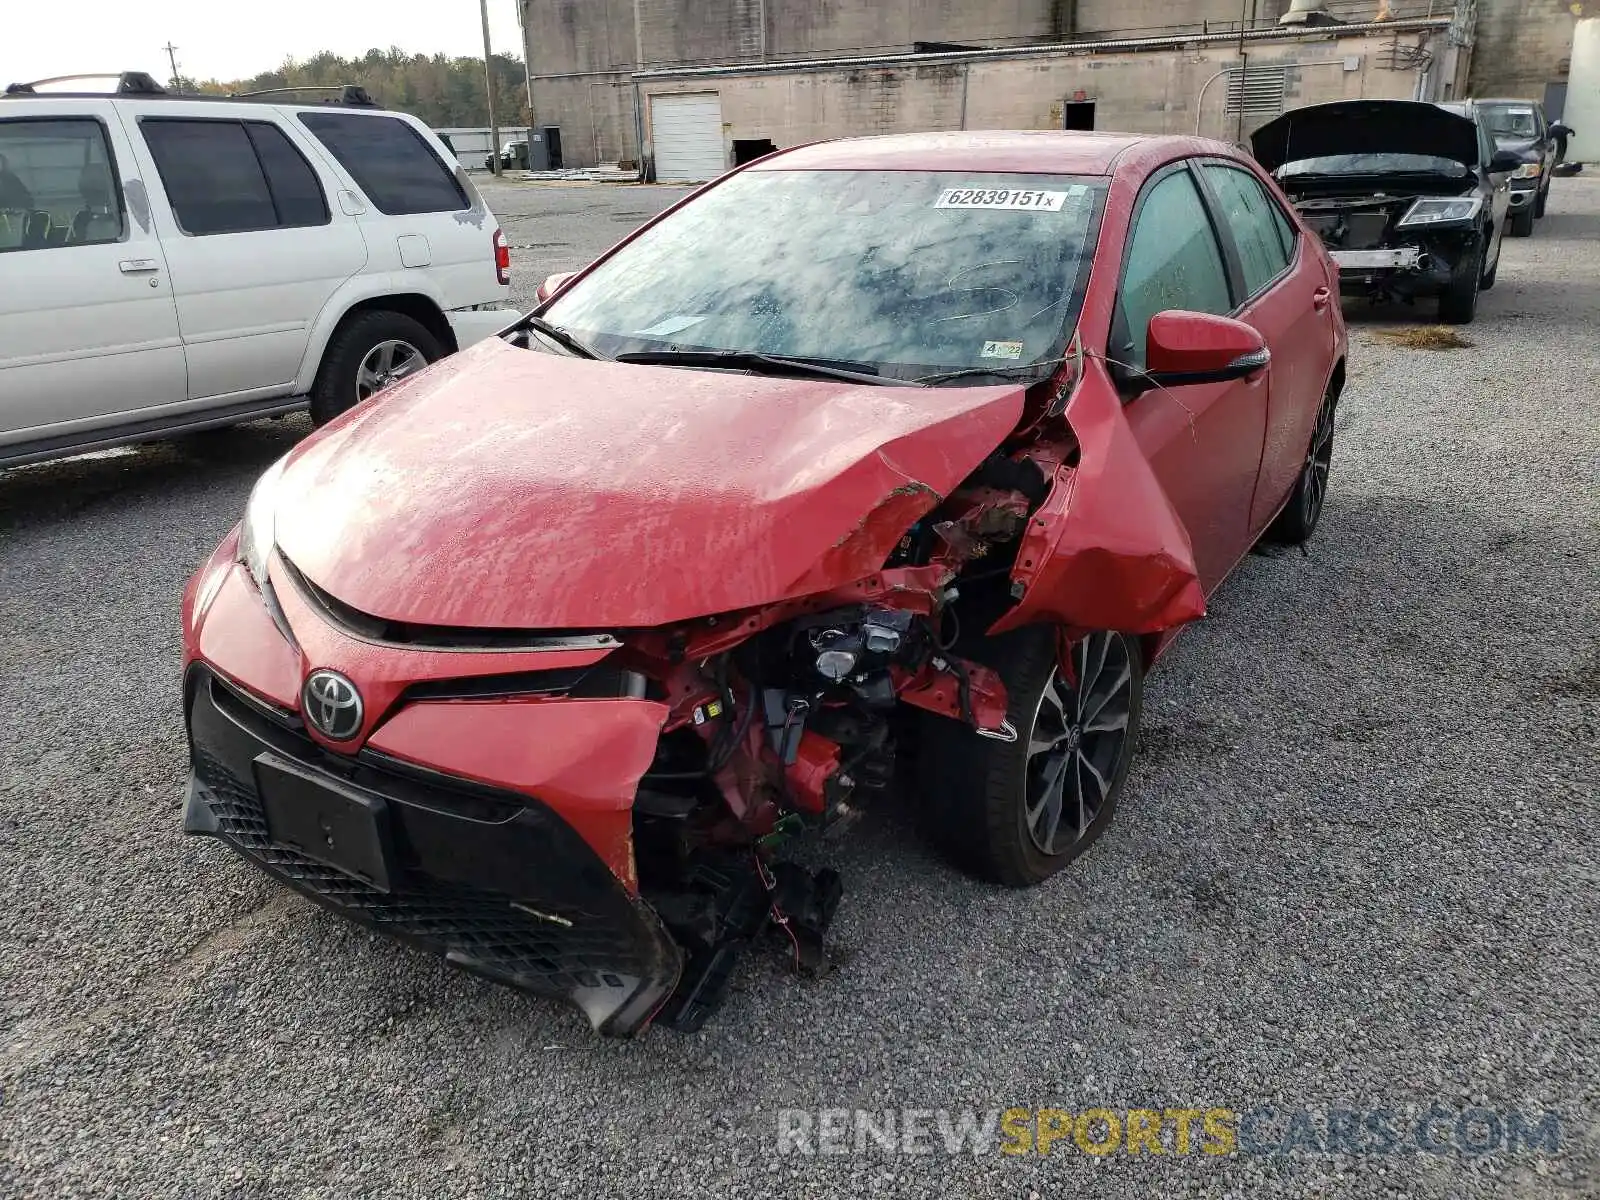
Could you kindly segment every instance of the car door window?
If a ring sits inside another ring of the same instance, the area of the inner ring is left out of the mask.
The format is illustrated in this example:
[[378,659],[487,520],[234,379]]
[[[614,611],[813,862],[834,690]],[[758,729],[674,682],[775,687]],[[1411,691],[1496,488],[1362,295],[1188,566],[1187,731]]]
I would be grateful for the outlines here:
[[140,126],[182,232],[199,236],[326,224],[331,218],[316,175],[278,128],[268,122],[161,118],[142,119]]
[[1255,297],[1287,269],[1292,255],[1292,232],[1284,215],[1258,180],[1245,170],[1217,164],[1207,164],[1202,169],[1218,201],[1221,217],[1231,233],[1239,255],[1247,296]]
[[1141,370],[1146,362],[1147,327],[1151,316],[1170,309],[1226,315],[1234,308],[1219,242],[1198,191],[1187,170],[1177,170],[1161,178],[1148,189],[1137,211],[1126,254],[1117,312],[1118,342],[1114,356]]
[[330,113],[301,113],[298,120],[318,139],[347,171],[377,209],[386,215],[408,215],[462,210],[470,207],[470,201],[453,174],[412,126],[395,117]]
[[0,253],[109,243],[121,240],[125,229],[125,214],[104,128],[95,120],[84,117],[0,121]]

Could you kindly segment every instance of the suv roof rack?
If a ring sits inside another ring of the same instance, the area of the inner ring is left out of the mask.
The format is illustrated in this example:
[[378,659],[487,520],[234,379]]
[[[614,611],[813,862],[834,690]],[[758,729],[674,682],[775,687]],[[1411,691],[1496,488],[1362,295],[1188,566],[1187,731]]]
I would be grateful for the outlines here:
[[335,94],[316,102],[359,107],[381,107],[362,86],[353,84],[330,84],[275,88],[258,90],[245,93],[231,93],[229,99],[254,99],[262,97],[280,95],[292,95],[321,92]]
[[[227,95],[173,92],[162,86],[149,73],[133,71],[76,74],[9,84],[0,99],[10,97],[65,96],[109,98],[157,98],[230,102],[260,102],[272,97],[292,97],[287,103],[332,105],[377,109],[382,107],[361,85],[340,84],[275,88]],[[112,90],[67,90],[40,92],[40,87],[77,81],[116,80]],[[310,93],[323,93],[319,99],[293,99]]]
[[67,75],[8,85],[5,90],[6,95],[36,95],[39,86],[83,80],[116,78],[117,82],[114,93],[120,95],[169,95],[168,91],[146,72],[124,71]]

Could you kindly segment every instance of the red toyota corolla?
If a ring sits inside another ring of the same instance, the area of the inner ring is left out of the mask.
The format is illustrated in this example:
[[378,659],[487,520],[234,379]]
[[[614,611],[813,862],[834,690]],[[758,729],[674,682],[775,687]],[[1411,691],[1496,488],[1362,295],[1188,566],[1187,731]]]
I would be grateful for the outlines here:
[[312,899],[490,978],[574,1002],[604,1034],[633,1035],[653,1021],[693,1029],[718,1005],[740,949],[768,934],[808,972],[827,965],[823,936],[841,895],[839,876],[782,861],[785,841],[808,832],[838,833],[889,787],[903,786],[938,842],[973,872],[1007,885],[1037,884],[1070,863],[1106,828],[1133,757],[1145,671],[1257,540],[1304,541],[1323,506],[1346,349],[1334,266],[1265,175],[1226,145],[1187,138],[1038,133],[898,136],[818,145],[773,155],[703,189],[574,276],[507,332],[404,381],[314,434],[261,477],[242,522],[192,580],[185,598],[185,702],[193,770],[184,828],[213,835]]

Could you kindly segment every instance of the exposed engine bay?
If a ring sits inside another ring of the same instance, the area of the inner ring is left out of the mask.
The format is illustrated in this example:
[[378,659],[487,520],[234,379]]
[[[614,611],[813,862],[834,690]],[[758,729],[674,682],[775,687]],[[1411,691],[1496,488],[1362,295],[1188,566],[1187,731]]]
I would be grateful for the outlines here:
[[1419,205],[1439,194],[1439,186],[1401,191],[1365,191],[1354,194],[1303,194],[1292,179],[1283,181],[1303,219],[1319,237],[1340,266],[1342,290],[1349,294],[1364,295],[1377,302],[1393,298],[1407,300],[1419,295],[1433,295],[1448,286],[1464,256],[1475,254],[1480,243],[1476,226],[1468,221],[1455,221],[1436,226],[1416,224],[1413,215]]
[[633,841],[638,890],[686,953],[680,984],[656,1020],[684,1031],[698,1028],[723,999],[738,953],[764,937],[775,942],[799,973],[819,974],[829,966],[823,938],[843,892],[838,874],[776,861],[775,852],[790,838],[808,831],[836,837],[895,785],[906,745],[918,736],[919,713],[961,722],[985,737],[1014,742],[1004,687],[994,671],[956,652],[964,629],[980,634],[1012,601],[1010,573],[1031,514],[1049,492],[1046,470],[1036,458],[996,454],[904,535],[881,573],[841,593],[635,635],[604,665],[621,667],[620,690],[670,704],[655,760],[641,781],[634,805]]

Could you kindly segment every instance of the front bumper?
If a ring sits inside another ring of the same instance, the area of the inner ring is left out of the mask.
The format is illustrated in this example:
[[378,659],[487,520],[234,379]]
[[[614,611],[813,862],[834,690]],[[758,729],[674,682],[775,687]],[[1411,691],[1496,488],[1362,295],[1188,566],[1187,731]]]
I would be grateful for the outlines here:
[[1526,207],[1533,203],[1538,190],[1538,181],[1531,181],[1525,186],[1513,186],[1509,192],[1509,207],[1514,210]]
[[1342,272],[1362,273],[1380,269],[1414,270],[1425,257],[1421,247],[1412,246],[1403,248],[1352,250],[1331,250],[1330,256]]
[[452,310],[446,314],[456,340],[458,349],[462,350],[499,332],[520,318],[521,313],[512,307],[505,308],[465,309]]
[[[535,799],[415,768],[368,749],[350,759],[317,747],[295,719],[245,695],[199,664],[186,677],[185,690],[192,773],[185,815],[185,831],[216,836],[272,876],[339,914],[444,957],[453,965],[526,991],[567,1000],[581,1008],[598,1032],[619,1037],[639,1033],[672,993],[682,970],[682,954],[651,908],[627,890],[596,852],[555,810]],[[259,784],[261,760],[268,759],[347,794],[357,793],[382,810],[388,890],[309,857],[273,838]]]

